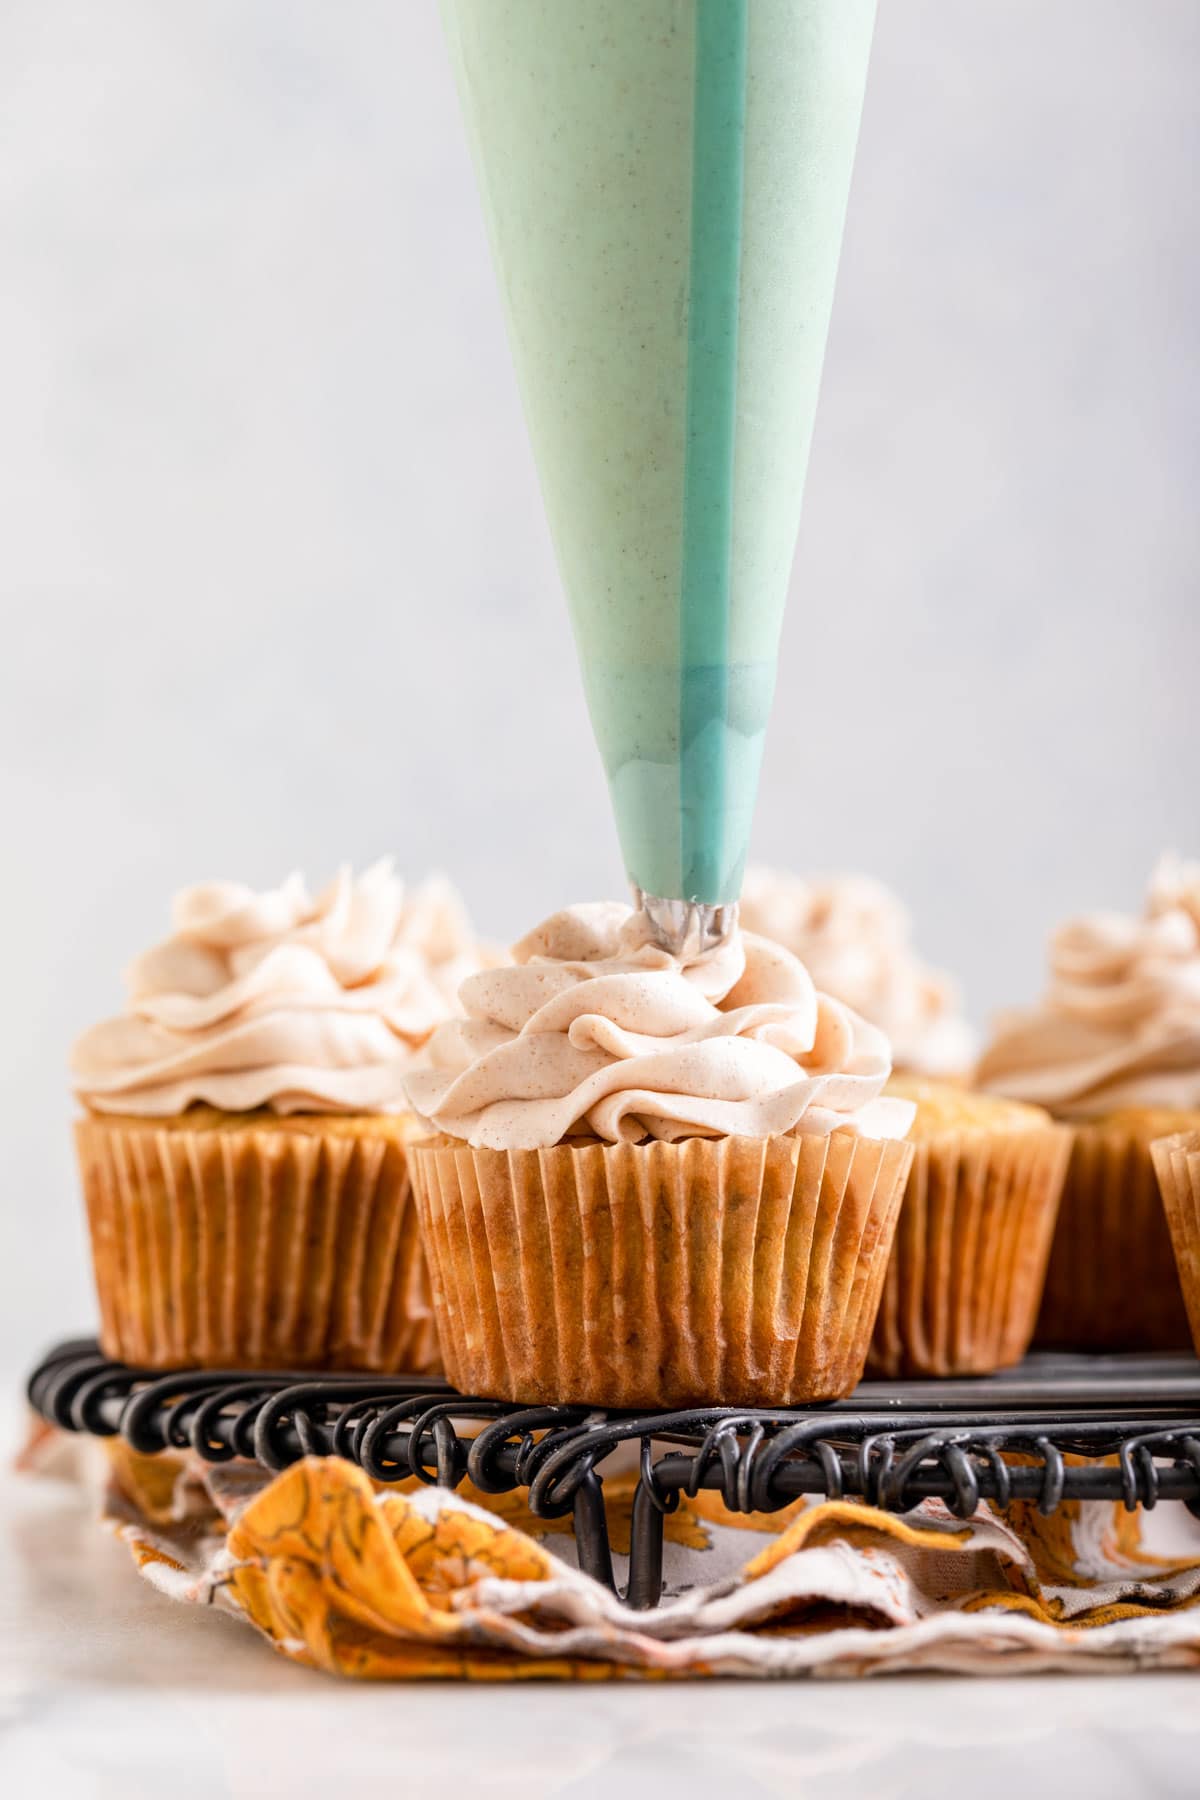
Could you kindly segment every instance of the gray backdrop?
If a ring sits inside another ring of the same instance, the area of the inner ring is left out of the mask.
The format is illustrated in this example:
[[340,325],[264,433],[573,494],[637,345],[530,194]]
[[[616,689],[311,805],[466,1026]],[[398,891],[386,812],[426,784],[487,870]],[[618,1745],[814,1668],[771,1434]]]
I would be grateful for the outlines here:
[[[563,901],[619,891],[621,872],[526,442],[434,7],[421,0],[8,0],[0,10],[0,751],[5,838],[1,1351],[12,1359],[91,1316],[68,1143],[65,1056],[74,1030],[118,1004],[120,968],[162,929],[172,888],[217,872],[266,883],[298,864],[314,877],[391,848],[414,873],[439,864],[457,875],[485,928],[507,937]],[[922,940],[963,977],[975,1016],[1038,988],[1045,927],[1070,907],[1132,903],[1160,846],[1198,849],[1195,709],[1200,267],[1196,235],[1200,5],[1182,0],[883,0],[759,816],[756,852],[801,867],[866,867],[894,883],[911,903]]]

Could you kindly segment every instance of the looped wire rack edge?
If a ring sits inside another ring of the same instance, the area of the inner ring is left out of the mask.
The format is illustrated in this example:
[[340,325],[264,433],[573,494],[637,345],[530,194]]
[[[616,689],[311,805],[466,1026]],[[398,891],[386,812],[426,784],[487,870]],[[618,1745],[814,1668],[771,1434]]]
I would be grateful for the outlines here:
[[578,1405],[530,1406],[460,1395],[438,1378],[228,1370],[142,1371],[107,1358],[93,1339],[63,1343],[46,1355],[30,1378],[27,1394],[36,1413],[63,1430],[124,1439],[141,1454],[188,1450],[209,1463],[245,1457],[277,1471],[308,1454],[344,1456],[381,1483],[409,1478],[456,1488],[466,1477],[488,1494],[523,1489],[535,1517],[572,1516],[580,1566],[616,1592],[603,1488],[604,1465],[626,1444],[639,1452],[625,1601],[645,1610],[661,1599],[664,1517],[686,1495],[715,1490],[733,1511],[773,1511],[804,1495],[859,1499],[899,1513],[932,1496],[964,1518],[984,1499],[1000,1507],[1025,1499],[1049,1514],[1066,1499],[1118,1501],[1130,1510],[1174,1498],[1200,1516],[1200,1361],[1190,1356],[1036,1357],[1001,1375],[968,1380],[864,1382],[850,1399],[821,1407],[757,1408],[697,1407],[675,1412],[610,1413]]

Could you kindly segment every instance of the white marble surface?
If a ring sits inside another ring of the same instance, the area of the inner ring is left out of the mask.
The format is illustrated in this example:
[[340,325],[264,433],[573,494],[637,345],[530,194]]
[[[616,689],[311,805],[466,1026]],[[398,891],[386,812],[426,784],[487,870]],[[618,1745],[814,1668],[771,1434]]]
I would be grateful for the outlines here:
[[962,1800],[1061,1800],[1193,1796],[1200,1790],[1200,1685],[1189,1675],[955,1681],[941,1678],[890,1679],[865,1683],[733,1683],[617,1688],[410,1686],[355,1687],[285,1664],[237,1620],[172,1604],[139,1580],[123,1547],[99,1531],[78,1488],[7,1472],[0,1481],[0,1794],[104,1800],[152,1794],[176,1800],[295,1795],[441,1794],[535,1800],[545,1796],[743,1800],[786,1795],[791,1800],[962,1796]]

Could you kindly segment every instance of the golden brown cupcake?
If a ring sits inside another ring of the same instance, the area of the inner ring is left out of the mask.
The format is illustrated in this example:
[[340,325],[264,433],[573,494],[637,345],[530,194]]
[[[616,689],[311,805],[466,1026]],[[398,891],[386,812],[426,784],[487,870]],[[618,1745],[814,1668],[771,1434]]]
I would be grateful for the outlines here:
[[1189,1343],[1187,1317],[1150,1152],[1152,1140],[1200,1125],[1200,867],[1165,858],[1152,879],[1142,915],[1097,914],[1067,924],[1052,938],[1050,985],[1041,1007],[1003,1018],[978,1070],[978,1083],[986,1090],[1043,1105],[1074,1129],[1074,1142],[1047,1274],[1036,1341],[1049,1346],[1092,1351],[1175,1349]]
[[742,927],[784,945],[805,964],[818,990],[833,996],[886,1033],[897,1072],[957,1082],[966,1080],[978,1050],[975,1035],[964,1017],[958,987],[949,975],[926,964],[914,947],[911,920],[899,898],[881,883],[864,875],[804,876],[753,866],[747,872],[740,905]]
[[880,1377],[980,1375],[1015,1363],[1023,1356],[1032,1338],[1070,1146],[1070,1133],[1041,1109],[918,1078],[896,1076],[886,1090],[916,1103],[916,1117],[909,1135],[915,1149],[871,1347],[867,1371]]
[[415,1123],[405,1107],[401,1077],[436,1024],[451,1015],[453,985],[474,960],[467,927],[451,891],[436,883],[408,898],[386,862],[353,879],[347,871],[314,900],[299,877],[263,894],[229,883],[193,887],[176,897],[171,937],[138,959],[128,973],[126,1012],[84,1033],[72,1053],[74,1088],[85,1110],[75,1133],[90,1227],[103,1347],[110,1355],[144,1366],[326,1367],[428,1371],[440,1366],[406,1150]]
[[1159,1183],[1196,1354],[1200,1356],[1200,1129],[1156,1140],[1150,1148]]
[[89,1115],[76,1122],[75,1137],[86,1202],[104,1349],[125,1362],[147,1367],[329,1368],[426,1372],[440,1367],[420,1234],[406,1166],[406,1141],[415,1129],[411,1116],[230,1113],[196,1105],[179,1115],[159,1120]]
[[862,1371],[912,1148],[901,1141],[913,1114],[909,1102],[880,1095],[890,1067],[885,1037],[838,1003],[816,993],[804,967],[782,948],[740,933],[706,955],[678,958],[656,945],[645,917],[617,904],[557,913],[514,949],[514,965],[470,977],[460,990],[467,1017],[440,1029],[406,1085],[413,1107],[440,1135],[409,1150],[448,1375],[463,1391],[521,1401],[567,1400],[611,1408],[780,1403],[836,1397],[853,1389]]

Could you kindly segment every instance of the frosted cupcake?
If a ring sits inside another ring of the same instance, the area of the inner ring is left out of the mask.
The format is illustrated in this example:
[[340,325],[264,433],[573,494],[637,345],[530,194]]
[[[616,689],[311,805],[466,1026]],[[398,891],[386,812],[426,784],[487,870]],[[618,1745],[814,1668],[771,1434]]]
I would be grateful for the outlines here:
[[896,896],[875,880],[855,875],[807,878],[754,866],[747,873],[739,910],[743,927],[783,944],[806,965],[817,988],[841,1001],[886,1032],[897,1071],[961,1081],[972,1065],[976,1050],[975,1036],[962,1014],[961,997],[951,977],[925,964],[913,948],[910,917]]
[[439,1029],[406,1086],[412,1105],[439,1136],[410,1153],[447,1373],[463,1391],[524,1401],[568,1400],[612,1407],[665,1407],[707,1402],[775,1404],[847,1394],[861,1375],[909,1162],[912,1104],[881,1094],[891,1066],[885,1035],[818,991],[790,952],[745,933],[700,956],[677,958],[654,943],[645,918],[618,904],[593,904],[556,913],[513,949],[513,965],[470,976],[459,991],[466,1017]]
[[1038,1333],[1040,1342],[1090,1350],[1178,1348],[1190,1341],[1186,1313],[1150,1152],[1152,1140],[1200,1126],[1200,866],[1166,858],[1155,871],[1141,916],[1101,913],[1069,922],[1051,939],[1049,988],[1040,1007],[1003,1018],[978,1068],[979,1085],[992,1092],[1042,1105],[1074,1126],[1075,1140],[1050,1261]]
[[415,1124],[405,1105],[401,1078],[434,1028],[452,1015],[456,985],[480,961],[461,903],[445,882],[428,883],[410,897],[385,861],[355,879],[346,870],[315,900],[298,874],[263,894],[230,882],[193,887],[176,896],[171,937],[137,959],[128,972],[126,1012],[83,1033],[72,1054],[73,1086],[85,1110],[76,1127],[105,1351],[143,1366],[332,1367],[426,1371],[439,1366],[428,1286],[405,1155]]

